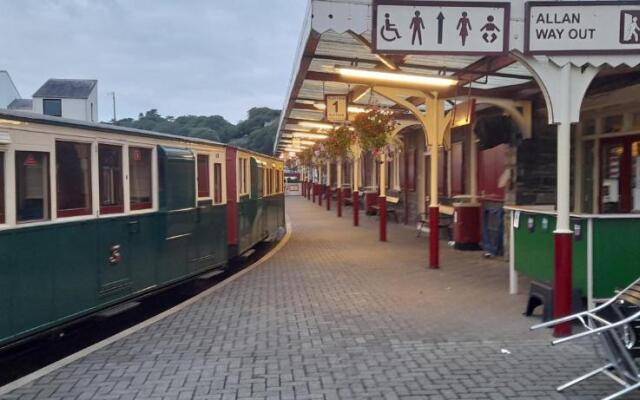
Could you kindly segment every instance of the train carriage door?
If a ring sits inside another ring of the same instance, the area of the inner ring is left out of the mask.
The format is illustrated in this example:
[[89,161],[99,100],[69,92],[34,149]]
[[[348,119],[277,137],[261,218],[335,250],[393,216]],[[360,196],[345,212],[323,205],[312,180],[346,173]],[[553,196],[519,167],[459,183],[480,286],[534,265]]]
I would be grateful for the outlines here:
[[190,149],[159,146],[158,151],[159,180],[160,184],[160,209],[162,224],[160,250],[160,262],[158,266],[158,281],[163,282],[170,282],[183,277],[190,272],[189,267],[189,249],[192,243],[196,215],[194,211],[196,207],[196,158]]
[[250,157],[251,195],[250,205],[248,209],[248,215],[250,223],[251,239],[252,244],[260,240],[262,230],[262,208],[264,201],[263,197],[264,193],[265,185],[264,179],[266,171],[263,164],[254,157]]
[[[130,293],[133,289],[130,260],[129,229],[126,219],[117,217],[100,219],[98,226],[98,264],[100,268],[99,278],[100,282],[99,293],[101,302],[106,302],[120,297],[124,294]],[[100,216],[116,215],[124,213],[124,201],[123,146],[107,144],[98,144],[98,175]]]

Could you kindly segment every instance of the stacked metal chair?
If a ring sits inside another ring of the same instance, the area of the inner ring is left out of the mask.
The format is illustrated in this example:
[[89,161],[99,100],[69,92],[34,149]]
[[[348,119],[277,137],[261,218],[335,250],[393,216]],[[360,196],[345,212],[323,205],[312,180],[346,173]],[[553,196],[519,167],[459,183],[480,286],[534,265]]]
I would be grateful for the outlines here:
[[558,324],[579,322],[584,327],[584,331],[571,336],[555,340],[551,343],[555,345],[594,335],[600,340],[603,352],[597,352],[603,359],[604,365],[557,388],[561,392],[601,373],[622,386],[621,390],[603,399],[604,400],[613,400],[640,388],[640,366],[638,358],[640,354],[640,345],[637,334],[640,323],[640,278],[632,284],[605,303],[593,309],[555,320],[533,326],[531,330],[560,325]]

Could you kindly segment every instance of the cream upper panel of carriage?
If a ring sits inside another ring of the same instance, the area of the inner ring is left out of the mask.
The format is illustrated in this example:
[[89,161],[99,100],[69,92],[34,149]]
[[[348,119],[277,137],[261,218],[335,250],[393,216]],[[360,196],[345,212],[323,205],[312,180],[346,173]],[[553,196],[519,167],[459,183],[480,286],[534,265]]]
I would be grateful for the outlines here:
[[154,146],[158,145],[188,148],[197,151],[202,151],[221,154],[220,158],[224,160],[225,146],[220,144],[207,144],[193,143],[186,140],[172,139],[167,138],[137,135],[125,132],[121,133],[115,133],[77,127],[70,127],[27,122],[12,121],[9,125],[0,121],[0,130],[8,133],[11,137],[11,145],[53,146],[56,140],[63,139],[67,140],[96,141],[103,141],[117,143],[148,146]]
[[[104,131],[75,127],[2,119],[0,125],[2,136],[0,143],[0,223],[0,229],[99,218],[154,212],[158,210],[158,181],[157,146],[188,148],[198,155],[205,154],[210,162],[208,167],[212,200],[217,204],[226,204],[225,146],[215,144],[193,143],[167,138]],[[77,182],[62,182],[59,174],[61,166],[57,158],[60,151],[66,154],[71,150],[77,168],[84,168],[83,178]],[[109,165],[102,165],[103,151],[105,156],[115,156],[120,167],[115,166],[117,190],[106,190],[97,178],[109,169]],[[85,194],[82,199],[65,197],[65,193],[80,192]],[[34,175],[38,163],[44,166],[38,174]],[[23,166],[31,168],[22,172]],[[65,187],[75,188],[69,192]],[[116,172],[121,167],[122,172]]]

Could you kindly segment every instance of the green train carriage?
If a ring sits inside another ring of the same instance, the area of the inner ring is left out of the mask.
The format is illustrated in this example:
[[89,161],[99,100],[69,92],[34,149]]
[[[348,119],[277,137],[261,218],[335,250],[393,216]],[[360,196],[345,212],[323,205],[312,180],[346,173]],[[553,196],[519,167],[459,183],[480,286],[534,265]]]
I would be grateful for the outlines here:
[[0,346],[6,345],[214,269],[224,269],[230,259],[246,251],[284,227],[283,165],[280,160],[208,141],[24,113],[1,111],[0,116]]

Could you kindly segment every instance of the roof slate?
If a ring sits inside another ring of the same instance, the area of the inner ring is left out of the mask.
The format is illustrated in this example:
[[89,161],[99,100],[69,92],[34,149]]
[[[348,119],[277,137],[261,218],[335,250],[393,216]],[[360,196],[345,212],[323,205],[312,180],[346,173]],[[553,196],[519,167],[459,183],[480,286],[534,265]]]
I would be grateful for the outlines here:
[[12,110],[31,110],[32,108],[33,103],[31,99],[14,99],[7,107],[7,109]]
[[97,80],[62,79],[50,79],[33,94],[33,97],[43,98],[47,97],[60,98],[69,98],[84,99],[88,98],[91,93],[97,85]]

